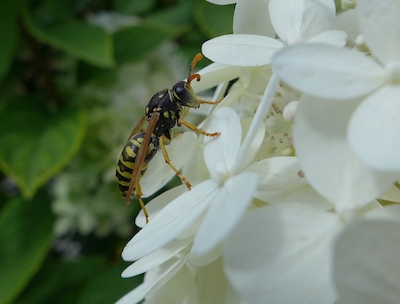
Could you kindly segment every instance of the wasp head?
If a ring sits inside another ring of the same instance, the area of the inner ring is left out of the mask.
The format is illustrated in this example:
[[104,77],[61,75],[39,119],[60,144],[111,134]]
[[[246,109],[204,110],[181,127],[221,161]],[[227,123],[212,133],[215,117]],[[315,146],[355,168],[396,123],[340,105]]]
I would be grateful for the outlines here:
[[188,82],[184,81],[179,81],[173,86],[172,90],[177,102],[183,106],[193,108],[199,108],[200,104],[199,104],[197,96]]

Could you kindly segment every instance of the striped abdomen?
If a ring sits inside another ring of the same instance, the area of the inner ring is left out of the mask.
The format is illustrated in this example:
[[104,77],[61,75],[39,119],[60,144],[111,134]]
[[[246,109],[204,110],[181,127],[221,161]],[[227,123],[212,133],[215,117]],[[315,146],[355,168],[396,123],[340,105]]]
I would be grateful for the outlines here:
[[[127,194],[132,176],[135,167],[136,157],[138,152],[141,146],[145,133],[142,132],[135,135],[130,138],[123,149],[118,162],[116,170],[116,177],[121,195],[125,198]],[[142,177],[146,170],[148,166],[149,161],[153,158],[159,148],[154,146],[154,139],[158,140],[158,137],[153,137],[147,149],[145,158],[139,175],[138,180]],[[133,198],[135,191],[132,191],[131,197],[129,201]]]

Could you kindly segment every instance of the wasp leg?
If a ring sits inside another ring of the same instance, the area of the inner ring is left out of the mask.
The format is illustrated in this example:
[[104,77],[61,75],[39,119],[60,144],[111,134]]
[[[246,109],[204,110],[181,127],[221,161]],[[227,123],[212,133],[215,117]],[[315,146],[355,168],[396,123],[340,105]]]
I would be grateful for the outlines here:
[[209,133],[202,130],[198,128],[194,125],[188,122],[183,120],[184,119],[180,119],[179,118],[178,123],[183,125],[190,129],[191,130],[201,134],[205,136],[212,137],[216,137],[220,135],[220,132]]
[[162,151],[165,161],[176,174],[179,177],[189,190],[191,190],[192,186],[189,181],[185,178],[175,166],[171,164],[170,159],[165,146],[163,136],[161,136],[160,138],[159,136],[159,141],[160,147]]
[[214,101],[209,101],[198,99],[198,102],[201,104],[205,104],[214,105],[219,103],[225,98],[222,98],[218,100],[213,102]]
[[140,186],[139,181],[136,185],[136,190],[135,188],[136,196],[138,199],[145,216],[146,220],[146,225],[149,221],[149,216],[147,210],[143,201],[141,197],[142,197],[143,194]]

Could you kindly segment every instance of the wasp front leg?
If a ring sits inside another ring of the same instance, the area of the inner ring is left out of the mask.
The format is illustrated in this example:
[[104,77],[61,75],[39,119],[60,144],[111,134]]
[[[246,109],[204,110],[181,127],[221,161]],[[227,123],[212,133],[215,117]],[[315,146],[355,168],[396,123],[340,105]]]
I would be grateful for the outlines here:
[[198,99],[198,102],[201,104],[205,104],[212,105],[219,104],[224,98],[224,97],[216,101],[208,101],[200,99]]
[[165,146],[164,140],[165,140],[163,136],[160,136],[159,139],[159,144],[162,151],[163,155],[165,161],[176,174],[182,181],[186,186],[188,190],[191,190],[192,186],[190,183],[181,173],[171,162]]
[[179,119],[178,122],[178,124],[183,125],[189,129],[205,136],[212,137],[216,137],[220,135],[220,132],[209,133],[204,131],[200,129],[196,126],[182,119]]

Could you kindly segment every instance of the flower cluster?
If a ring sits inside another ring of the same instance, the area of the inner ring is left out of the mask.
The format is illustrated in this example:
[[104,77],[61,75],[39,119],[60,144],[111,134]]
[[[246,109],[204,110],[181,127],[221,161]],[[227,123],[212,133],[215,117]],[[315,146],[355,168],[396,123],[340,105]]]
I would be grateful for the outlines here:
[[[211,110],[202,126],[208,132],[221,131],[219,138],[202,138],[190,133],[181,137],[186,146],[169,154],[181,162],[182,171],[196,183],[190,192],[180,186],[162,194],[149,203],[150,222],[146,225],[142,214],[137,219],[137,225],[143,229],[129,241],[122,253],[123,259],[135,262],[123,272],[123,278],[145,273],[144,282],[121,299],[118,303],[137,303],[144,299],[146,303],[246,303],[250,304],[277,303],[398,303],[400,296],[400,265],[397,261],[400,253],[400,216],[398,187],[394,185],[400,174],[400,145],[395,133],[400,127],[400,44],[400,0],[358,0],[355,10],[347,11],[337,18],[334,0],[317,0],[221,1],[213,0],[217,4],[236,3],[232,35],[221,36],[206,42],[201,51],[215,63],[200,71],[203,80],[194,86],[198,92],[219,84],[214,98],[218,99],[230,81],[235,80],[222,102]],[[159,173],[151,171],[151,164],[147,175],[149,179]]]

